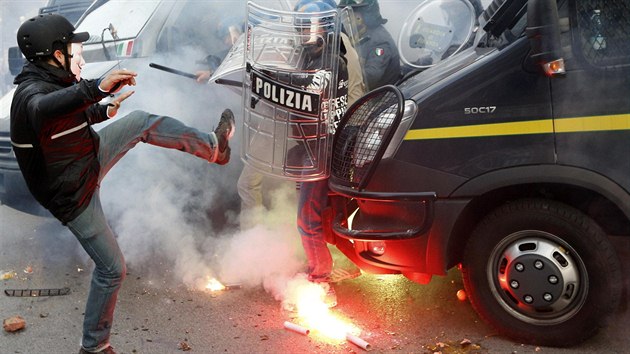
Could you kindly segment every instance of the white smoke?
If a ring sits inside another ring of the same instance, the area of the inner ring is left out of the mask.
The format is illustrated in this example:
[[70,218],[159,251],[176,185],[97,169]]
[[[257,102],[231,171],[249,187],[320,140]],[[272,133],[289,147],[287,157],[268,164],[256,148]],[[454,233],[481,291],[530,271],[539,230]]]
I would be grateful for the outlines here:
[[[240,200],[236,192],[236,183],[243,165],[240,159],[241,98],[225,88],[215,85],[201,85],[189,79],[153,69],[139,70],[135,95],[123,104],[131,109],[141,108],[153,113],[170,115],[202,130],[210,131],[216,124],[223,109],[231,108],[237,117],[237,133],[232,141],[232,159],[228,165],[218,166],[181,152],[140,144],[130,151],[109,173],[102,185],[102,199],[111,223],[129,266],[149,270],[168,270],[174,281],[196,289],[204,288],[209,277],[217,277],[225,283],[238,283],[248,287],[263,286],[275,296],[282,291],[280,286],[276,286],[277,279],[289,277],[296,273],[303,264],[303,252],[295,224],[296,204],[294,183],[286,183],[267,196],[269,209],[260,219],[262,223],[249,230],[239,231],[238,218]],[[177,59],[168,65],[179,69]],[[163,58],[152,58],[157,63],[162,63]]]
[[[297,201],[294,183],[272,183],[272,188],[264,188],[268,210],[264,211],[257,226],[246,230],[239,230],[240,200],[236,191],[236,182],[243,166],[240,156],[243,98],[226,87],[215,84],[200,84],[189,78],[150,68],[147,63],[152,62],[193,74],[200,67],[195,63],[209,54],[195,48],[181,48],[179,52],[153,56],[147,60],[122,60],[119,67],[138,71],[137,86],[126,88],[137,92],[123,103],[123,109],[129,111],[141,109],[152,113],[171,116],[203,131],[211,131],[216,125],[223,110],[229,107],[236,114],[237,132],[231,142],[232,156],[229,165],[219,166],[181,152],[140,144],[130,151],[109,173],[103,181],[101,195],[106,213],[115,232],[129,268],[149,272],[161,277],[168,274],[174,284],[183,283],[192,289],[203,289],[212,276],[227,284],[239,283],[246,287],[262,286],[278,300],[284,300],[296,276],[304,267],[304,254],[296,224]],[[122,112],[115,119],[124,119]]]
[[[228,165],[218,166],[179,151],[164,149],[140,143],[134,148],[110,171],[101,184],[101,198],[105,212],[128,264],[130,271],[163,277],[175,285],[182,283],[191,288],[200,289],[204,287],[209,277],[216,277],[227,283],[238,283],[248,287],[262,286],[277,299],[282,300],[296,274],[304,267],[304,255],[296,225],[296,202],[294,184],[290,182],[266,191],[268,209],[261,217],[261,222],[253,229],[239,230],[239,214],[240,201],[235,187],[243,164],[240,160],[240,129],[242,125],[242,97],[225,87],[215,84],[200,84],[191,79],[150,68],[148,64],[152,62],[183,71],[193,73],[200,68],[197,62],[209,54],[197,48],[185,47],[177,52],[153,56],[147,59],[135,58],[120,61],[119,67],[138,72],[137,86],[123,89],[137,91],[122,106],[114,120],[123,119],[126,113],[139,109],[156,114],[171,116],[203,131],[210,131],[217,125],[221,112],[227,108],[233,109],[237,120],[237,133],[231,142],[232,158]],[[93,63],[88,62],[83,77],[87,79],[97,77],[89,75],[90,67],[100,70],[97,63]],[[107,122],[95,127],[99,131]]]

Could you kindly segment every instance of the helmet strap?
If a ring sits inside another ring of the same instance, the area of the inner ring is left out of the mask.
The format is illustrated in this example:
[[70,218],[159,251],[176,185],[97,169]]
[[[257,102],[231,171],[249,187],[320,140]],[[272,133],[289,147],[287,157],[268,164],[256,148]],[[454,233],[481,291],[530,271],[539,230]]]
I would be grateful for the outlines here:
[[60,68],[70,73],[71,73],[70,60],[73,57],[69,55],[67,48],[67,46],[62,46],[61,51],[64,57],[64,64],[63,64],[53,55],[51,56],[56,65]]
[[62,52],[64,55],[65,66],[63,68],[68,72],[72,73],[71,71],[70,60],[72,57],[68,52],[67,45],[66,45],[62,47]]

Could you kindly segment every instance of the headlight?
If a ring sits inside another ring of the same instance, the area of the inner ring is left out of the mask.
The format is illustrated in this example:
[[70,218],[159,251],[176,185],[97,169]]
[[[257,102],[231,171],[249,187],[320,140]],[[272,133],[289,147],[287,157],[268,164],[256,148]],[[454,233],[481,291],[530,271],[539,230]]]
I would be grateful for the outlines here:
[[373,254],[377,256],[380,256],[384,254],[386,249],[386,244],[383,242],[369,242],[368,245],[369,251]]
[[393,156],[396,152],[400,146],[405,136],[412,124],[417,114],[418,109],[417,105],[414,101],[410,100],[405,101],[404,111],[401,122],[393,136],[386,150],[383,155],[383,158],[388,158]]

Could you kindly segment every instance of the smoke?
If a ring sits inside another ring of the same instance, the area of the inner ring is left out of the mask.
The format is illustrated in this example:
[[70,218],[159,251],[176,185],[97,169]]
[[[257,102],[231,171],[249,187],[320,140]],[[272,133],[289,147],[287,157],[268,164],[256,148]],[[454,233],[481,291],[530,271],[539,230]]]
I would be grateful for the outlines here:
[[[103,181],[101,193],[104,206],[130,269],[138,269],[161,276],[168,274],[174,284],[183,283],[190,288],[203,289],[211,276],[228,284],[237,283],[247,287],[262,286],[277,299],[282,299],[288,282],[300,269],[304,263],[304,256],[295,222],[296,203],[294,183],[278,183],[267,190],[266,201],[268,207],[259,218],[257,227],[241,231],[239,227],[240,200],[236,191],[236,183],[243,165],[239,158],[242,120],[242,98],[224,87],[213,84],[198,84],[194,80],[149,68],[144,62],[139,68],[129,68],[138,71],[137,86],[130,88],[137,92],[124,105],[127,110],[143,109],[152,113],[169,115],[201,130],[213,130],[224,108],[233,109],[237,120],[237,133],[231,142],[232,158],[228,165],[218,166],[182,152],[140,144],[130,151],[109,173]],[[154,56],[151,61],[186,71],[191,59],[203,54],[189,48],[183,51],[181,56]],[[122,115],[113,119],[124,119]]]
[[247,286],[254,286],[261,285],[277,299],[282,301],[289,281],[302,269],[304,262],[304,253],[295,224],[296,203],[294,186],[291,182],[283,185],[273,192],[270,209],[262,212],[261,222],[252,228],[236,234],[222,244],[219,260],[220,278],[227,282],[241,283]]
[[[296,225],[297,201],[294,182],[269,182],[264,187],[266,208],[256,218],[258,222],[255,227],[241,230],[239,223],[240,201],[235,185],[243,166],[240,156],[243,98],[229,88],[214,83],[200,84],[189,78],[150,68],[148,64],[152,62],[190,73],[204,68],[199,64],[209,54],[215,55],[208,43],[208,38],[193,38],[189,35],[185,42],[191,45],[176,45],[174,51],[156,54],[146,59],[133,58],[120,61],[119,67],[138,72],[137,86],[124,89],[137,91],[122,106],[117,119],[124,119],[125,112],[140,109],[156,114],[171,116],[203,131],[211,131],[217,125],[222,111],[228,107],[235,113],[237,132],[231,142],[232,158],[228,165],[219,166],[181,152],[140,144],[133,149],[108,173],[101,186],[101,199],[129,267],[163,279],[165,275],[175,285],[182,283],[193,289],[204,289],[210,278],[215,277],[226,284],[241,284],[246,287],[262,287],[280,301],[292,300],[298,294],[291,289],[308,282],[304,273],[304,253]],[[196,13],[208,13],[204,11],[192,11]]]

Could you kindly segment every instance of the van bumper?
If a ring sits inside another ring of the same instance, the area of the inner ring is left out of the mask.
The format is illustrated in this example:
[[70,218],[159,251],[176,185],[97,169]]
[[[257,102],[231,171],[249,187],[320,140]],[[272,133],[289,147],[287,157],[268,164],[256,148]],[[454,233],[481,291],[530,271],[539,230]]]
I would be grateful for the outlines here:
[[433,209],[436,198],[436,193],[378,193],[360,192],[331,184],[331,190],[335,193],[332,197],[332,210],[328,224],[331,230],[328,242],[335,245],[339,250],[364,271],[375,274],[401,274],[418,283],[428,283],[433,276],[426,271],[426,255],[428,235],[433,219]]

